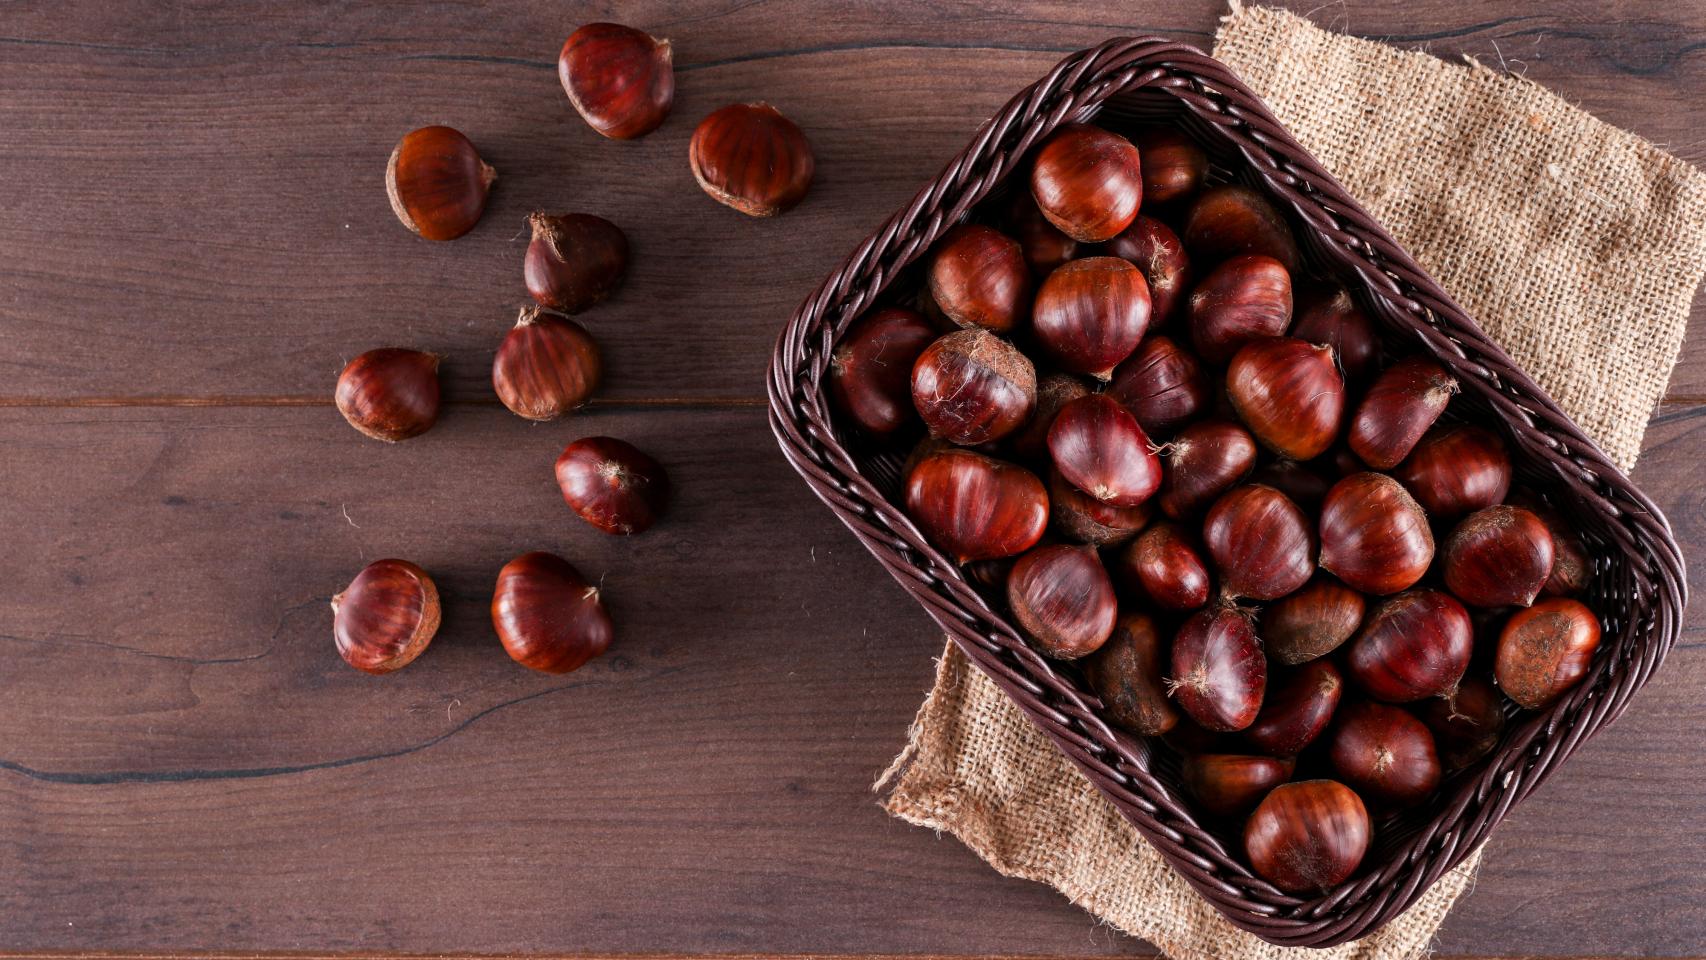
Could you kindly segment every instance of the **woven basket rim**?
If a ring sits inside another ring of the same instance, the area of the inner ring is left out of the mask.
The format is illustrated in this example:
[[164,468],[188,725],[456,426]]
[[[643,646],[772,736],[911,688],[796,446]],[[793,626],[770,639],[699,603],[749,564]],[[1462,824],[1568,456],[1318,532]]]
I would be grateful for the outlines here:
[[[1167,860],[1233,924],[1281,946],[1327,946],[1363,937],[1397,915],[1478,847],[1492,829],[1595,732],[1620,715],[1676,642],[1687,592],[1681,555],[1663,514],[1296,141],[1227,67],[1193,47],[1155,37],[1118,37],[1063,58],[1048,74],[1013,97],[914,199],[868,236],[793,314],[778,339],[768,381],[771,426],[785,455],[811,487],[980,669],[1004,690]],[[1606,532],[1606,550],[1595,583],[1603,604],[1620,600],[1617,610],[1595,609],[1609,629],[1589,677],[1544,712],[1528,716],[1480,771],[1451,788],[1428,823],[1344,885],[1320,897],[1291,897],[1259,879],[1197,821],[1188,804],[1148,770],[1146,747],[1101,720],[1093,700],[1043,659],[880,492],[838,438],[820,386],[835,339],[885,291],[897,274],[999,184],[1033,145],[1061,123],[1089,119],[1117,97],[1138,91],[1165,95],[1244,159],[1242,171],[1282,206],[1315,256],[1378,305],[1381,318],[1447,366],[1503,426],[1522,462],[1555,478],[1577,514],[1590,513]]]

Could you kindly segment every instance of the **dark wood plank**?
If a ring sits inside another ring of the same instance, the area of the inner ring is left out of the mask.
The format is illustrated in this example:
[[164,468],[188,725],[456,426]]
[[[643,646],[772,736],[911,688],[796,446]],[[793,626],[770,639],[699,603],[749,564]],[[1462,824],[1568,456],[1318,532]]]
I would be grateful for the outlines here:
[[[932,626],[776,455],[760,410],[599,411],[560,426],[530,426],[493,407],[461,407],[424,438],[393,447],[362,440],[327,409],[0,410],[11,547],[0,558],[8,599],[0,652],[0,911],[9,948],[771,952],[1142,953],[1042,886],[999,878],[955,842],[886,819],[868,794],[926,690],[939,641]],[[1706,937],[1706,776],[1697,764],[1706,632],[1696,615],[1681,648],[1629,716],[1593,743],[1498,834],[1479,885],[1440,934],[1446,953],[1683,953]],[[567,678],[532,675],[509,663],[492,640],[486,610],[494,570],[514,552],[555,548],[604,579],[621,631],[612,655]],[[448,600],[444,632],[419,664],[383,680],[355,674],[332,653],[326,601],[366,559],[409,556],[436,574]],[[565,439],[591,430],[626,436],[656,452],[675,475],[682,497],[666,525],[632,541],[606,538],[579,524],[557,500],[548,465]],[[1658,423],[1641,471],[1691,547],[1706,543],[1706,517],[1692,473],[1706,421],[1693,409]]]
[[[604,8],[407,3],[199,8],[190,16],[137,15],[124,4],[10,3],[0,37],[0,156],[10,188],[0,210],[0,251],[9,290],[0,307],[9,350],[0,359],[0,399],[78,397],[323,398],[343,359],[374,345],[401,343],[447,352],[453,393],[485,397],[490,355],[524,295],[518,283],[522,218],[533,207],[585,209],[612,217],[631,233],[637,260],[626,290],[586,318],[608,349],[608,398],[760,397],[765,357],[782,320],[836,262],[964,144],[978,123],[1066,52],[1121,33],[1155,32],[1206,45],[1223,6],[1218,0],[1174,0],[1127,11],[1082,4],[872,4],[850,17],[839,4],[627,3],[622,16],[674,38],[683,81],[674,117],[652,137],[625,145],[601,140],[571,113],[552,73],[557,42],[571,25]],[[1525,0],[1297,3],[1322,22],[1455,58],[1460,51],[1509,64],[1600,115],[1699,159],[1703,150],[1692,92],[1706,85],[1705,15],[1699,7],[1643,0],[1536,8]],[[819,150],[819,182],[804,206],[777,222],[755,223],[714,205],[694,188],[684,157],[693,123],[721,103],[756,97],[772,99],[800,121]],[[451,122],[472,136],[502,175],[485,222],[454,244],[420,242],[394,222],[380,188],[382,162],[400,133],[425,122]],[[1706,396],[1706,356],[1677,376],[1678,395]]]

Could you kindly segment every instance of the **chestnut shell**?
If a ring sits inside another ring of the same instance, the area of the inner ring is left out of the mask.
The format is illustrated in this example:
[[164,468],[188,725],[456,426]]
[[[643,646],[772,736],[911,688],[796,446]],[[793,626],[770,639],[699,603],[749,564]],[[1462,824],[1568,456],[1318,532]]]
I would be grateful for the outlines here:
[[492,382],[499,399],[512,412],[527,419],[542,421],[555,419],[585,404],[599,384],[603,368],[597,345],[585,328],[571,319],[543,312],[535,306],[522,309],[520,316],[499,347],[493,363]]
[[380,348],[365,352],[349,362],[341,373],[335,391],[335,404],[347,421],[360,432],[372,438],[395,443],[422,434],[436,423],[440,405],[439,357],[429,353],[401,348]]
[[459,130],[445,126],[426,126],[410,132],[400,140],[389,158],[386,175],[387,194],[396,217],[408,228],[427,240],[450,241],[470,231],[480,221],[496,172],[482,160],[473,145]]
[[368,564],[330,604],[334,613],[334,639],[340,656],[357,670],[376,675],[388,673],[406,666],[424,652],[440,625],[441,607],[435,584],[420,566],[402,559],[384,559]]
[[857,427],[877,436],[893,435],[915,421],[916,412],[911,401],[911,373],[918,356],[938,336],[921,314],[908,310],[890,307],[857,320],[833,351],[825,378],[828,395],[833,405]]
[[573,107],[592,128],[604,136],[619,140],[636,139],[656,129],[668,117],[675,91],[672,48],[668,40],[661,41],[638,29],[615,23],[589,23],[577,29],[565,42],[558,59],[559,79]]
[[905,507],[910,517],[937,546],[961,563],[1012,556],[1030,549],[1041,537],[1049,520],[1049,501],[1041,480],[1023,468],[967,450],[950,448],[925,455],[910,469],[905,482]]
[[791,209],[806,197],[816,169],[812,147],[800,128],[767,102],[728,105],[707,116],[696,128],[689,143],[689,163],[700,187],[716,201],[752,217],[773,217]]
[[1030,180],[1033,195],[1042,214],[1059,230],[1081,242],[1100,242],[1110,239],[1131,224],[1141,205],[1143,187],[1138,149],[1118,134],[1087,124],[1072,123],[1057,127],[1038,150],[1033,162]]
[[613,535],[632,535],[648,530],[664,512],[670,495],[670,483],[667,474],[658,462],[629,443],[612,437],[596,436],[579,439],[566,447],[555,462],[555,475],[564,500],[581,518],[596,528]]
[[503,646],[514,660],[532,669],[557,674],[573,671],[606,651],[613,638],[613,624],[601,600],[599,590],[565,559],[543,551],[520,555],[504,566],[498,576],[491,606],[493,625]]
[[1247,821],[1244,832],[1244,849],[1254,871],[1283,891],[1297,894],[1324,893],[1354,875],[1370,845],[1372,829],[1366,807],[1352,789],[1332,780],[1311,780],[1280,785],[1270,792]]
[[914,405],[932,435],[967,447],[999,439],[1021,428],[1031,416],[1036,404],[1035,370],[1030,361],[1013,346],[985,329],[975,328],[952,332],[922,350],[912,369],[911,388]]
[[528,217],[532,236],[524,258],[524,283],[533,299],[542,306],[572,314],[581,312],[601,301],[620,286],[628,267],[629,247],[625,234],[614,224],[603,218],[588,214],[549,215],[536,211]]

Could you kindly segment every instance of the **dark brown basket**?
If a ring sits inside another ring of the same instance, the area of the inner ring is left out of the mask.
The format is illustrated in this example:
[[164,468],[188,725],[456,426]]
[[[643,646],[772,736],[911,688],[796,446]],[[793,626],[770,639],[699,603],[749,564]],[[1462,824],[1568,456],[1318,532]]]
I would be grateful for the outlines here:
[[[1234,924],[1278,945],[1327,946],[1363,937],[1397,915],[1480,844],[1506,813],[1553,773],[1582,742],[1619,715],[1660,664],[1677,637],[1686,593],[1682,560],[1663,515],[1290,135],[1228,68],[1193,48],[1155,38],[1119,38],[1067,57],[1044,78],[1012,99],[914,200],[865,240],[792,316],[778,343],[768,382],[772,425],[785,454],[814,490],[983,671],[1006,692],[1191,884]],[[1162,118],[1181,126],[1210,152],[1218,178],[1238,180],[1265,191],[1293,221],[1311,270],[1345,284],[1383,328],[1389,351],[1432,354],[1452,370],[1464,389],[1452,409],[1503,432],[1512,445],[1521,481],[1544,492],[1583,535],[1596,559],[1590,603],[1601,617],[1605,637],[1588,679],[1542,714],[1521,714],[1485,765],[1448,782],[1437,807],[1384,823],[1358,877],[1324,896],[1304,899],[1283,893],[1250,872],[1234,840],[1201,825],[1181,795],[1174,756],[1103,722],[1098,701],[1069,671],[1035,653],[896,506],[898,456],[847,442],[829,416],[821,383],[833,346],[850,322],[871,307],[916,291],[916,270],[905,269],[986,196],[1004,193],[1003,181],[1057,124],[1091,119],[1117,131]]]

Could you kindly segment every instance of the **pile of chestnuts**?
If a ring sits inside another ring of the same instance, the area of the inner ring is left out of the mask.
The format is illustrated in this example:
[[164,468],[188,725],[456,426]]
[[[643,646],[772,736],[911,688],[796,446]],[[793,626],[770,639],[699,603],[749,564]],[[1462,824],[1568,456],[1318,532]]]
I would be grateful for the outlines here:
[[[602,363],[597,341],[574,317],[618,290],[627,272],[630,250],[624,231],[608,220],[588,213],[535,214],[527,219],[532,234],[522,264],[523,284],[534,303],[524,308],[497,348],[492,368],[492,389],[505,408],[532,421],[553,421],[585,405],[600,384]],[[812,146],[798,127],[773,106],[760,102],[729,105],[711,113],[693,130],[688,165],[703,190],[720,203],[755,217],[775,217],[804,199],[816,171]],[[515,558],[500,571],[490,611],[501,644],[518,663],[553,674],[574,670],[606,650],[614,630],[597,588],[564,558],[536,551]],[[673,104],[675,86],[672,45],[626,25],[594,22],[574,31],[559,54],[559,79],[573,107],[598,134],[618,141],[642,137],[663,125]],[[333,602],[335,642],[342,657],[355,668],[379,675],[405,667],[425,650],[441,622],[438,589],[424,569],[406,560],[388,559],[369,564]],[[465,134],[445,125],[412,130],[397,144],[386,167],[386,190],[394,213],[408,229],[429,240],[448,241],[467,234],[480,220],[496,175]],[[642,533],[663,515],[671,488],[662,465],[629,443],[611,437],[587,437],[569,444],[555,462],[555,476],[566,504],[588,524],[614,536]],[[439,356],[418,350],[380,347],[348,362],[336,384],[335,405],[350,424],[369,437],[394,443],[418,436],[435,425],[440,407]]]
[[825,390],[847,432],[876,447],[912,451],[903,469],[902,506],[923,533],[1011,612],[1012,622],[1042,654],[1077,662],[1110,722],[1136,735],[1162,738],[1179,756],[1180,782],[1208,820],[1238,830],[1252,870],[1284,892],[1318,895],[1355,875],[1381,818],[1428,804],[1445,777],[1474,766],[1498,746],[1509,714],[1543,708],[1585,677],[1601,636],[1598,617],[1580,601],[1594,568],[1583,543],[1534,491],[1512,490],[1513,464],[1505,439],[1459,404],[1454,376],[1431,357],[1394,352],[1349,292],[1308,274],[1288,222],[1265,196],[1244,185],[1211,183],[1209,156],[1182,132],[1155,127],[1130,138],[1090,124],[1066,124],[1043,141],[1013,179],[1023,183],[945,233],[922,261],[918,296],[858,318],[834,348]]

